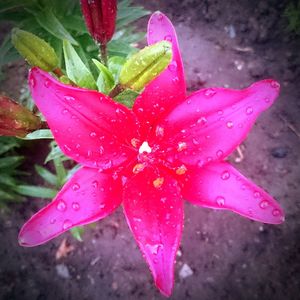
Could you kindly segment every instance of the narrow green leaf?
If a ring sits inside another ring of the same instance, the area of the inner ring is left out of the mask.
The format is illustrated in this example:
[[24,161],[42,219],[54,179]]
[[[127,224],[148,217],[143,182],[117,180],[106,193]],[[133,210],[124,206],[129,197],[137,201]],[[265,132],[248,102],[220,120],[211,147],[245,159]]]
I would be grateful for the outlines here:
[[98,90],[103,93],[108,94],[114,85],[115,84],[113,76],[106,66],[101,63],[97,60],[96,59],[92,59],[93,63],[95,64],[99,71],[100,71],[98,76],[97,81]]
[[25,185],[20,185],[15,188],[15,190],[20,194],[26,196],[34,197],[47,198],[51,199],[55,197],[58,191],[54,189],[37,186]]
[[56,158],[53,160],[57,176],[57,183],[58,187],[62,187],[62,186],[66,181],[67,172],[64,166],[62,161],[58,158]]
[[71,44],[76,45],[78,45],[77,41],[72,37],[72,36],[65,28],[62,24],[56,17],[51,10],[44,10],[46,11],[35,12],[37,11],[32,11],[37,21],[40,25],[42,27],[50,33],[58,38],[62,40],[68,40]]
[[83,87],[91,89],[95,89],[97,88],[96,83],[92,74],[90,71],[82,61],[81,59],[71,44],[66,40],[63,41],[63,46],[64,56],[66,68],[67,76],[78,85],[81,87]]
[[9,156],[0,159],[0,169],[8,168],[12,168],[17,166],[24,158],[21,156]]
[[27,136],[21,139],[28,140],[45,139],[53,139],[53,137],[52,132],[48,129],[40,129],[26,135]]
[[58,182],[57,177],[51,172],[45,168],[42,167],[38,165],[35,165],[35,169],[38,174],[47,182],[52,185],[56,186]]
[[119,78],[119,75],[122,67],[126,61],[126,59],[122,57],[115,56],[110,58],[109,57],[108,63],[108,67],[110,71],[114,78],[115,82],[118,82]]
[[121,93],[116,97],[113,99],[116,101],[123,104],[124,105],[130,108],[132,108],[133,104],[134,104],[135,100],[139,94],[138,92],[128,89]]
[[70,231],[73,237],[77,240],[81,242],[83,241],[82,236],[84,232],[84,227],[82,226],[76,226],[78,227],[73,227]]

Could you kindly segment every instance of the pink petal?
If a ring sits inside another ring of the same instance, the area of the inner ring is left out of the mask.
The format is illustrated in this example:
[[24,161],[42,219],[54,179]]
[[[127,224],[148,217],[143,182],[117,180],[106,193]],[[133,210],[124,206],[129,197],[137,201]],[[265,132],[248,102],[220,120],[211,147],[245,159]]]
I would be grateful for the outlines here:
[[120,181],[113,179],[111,173],[99,173],[96,169],[83,167],[73,175],[73,176],[65,185],[52,202],[35,214],[31,218],[22,228],[19,235],[19,243],[23,246],[31,247],[42,244],[64,232],[75,226],[91,223],[105,217],[120,205],[122,194],[122,187]]
[[203,168],[199,168],[189,171],[182,193],[184,198],[197,205],[214,208],[231,210],[241,215],[251,219],[265,223],[276,224],[281,224],[284,220],[284,212],[278,203],[266,192],[246,178],[228,163],[223,162],[217,163],[208,164]]
[[[169,160],[176,159],[184,163],[201,166],[210,161],[222,159],[230,154],[246,137],[249,131],[260,113],[270,107],[279,93],[279,85],[276,81],[270,80],[264,80],[258,82],[243,90],[237,90],[221,88],[205,89],[198,91],[186,99],[186,101],[177,106],[158,126],[159,128],[163,128],[164,137],[160,146],[163,152],[170,151]],[[157,132],[157,128],[152,131],[155,140]]]
[[166,70],[162,73],[148,85],[146,87],[141,95],[136,99],[133,110],[137,115],[143,126],[143,131],[145,135],[148,131],[150,126],[163,114],[167,112],[179,103],[185,98],[186,89],[185,84],[183,67],[175,30],[170,20],[166,16],[159,12],[155,12],[151,17],[148,24],[148,31],[147,35],[148,39],[148,44],[150,45],[162,40],[166,40],[172,43],[173,57],[172,61]]
[[133,138],[138,138],[135,115],[128,109],[122,105],[115,103],[108,97],[98,92],[85,89],[77,88],[62,84],[56,80],[47,73],[37,68],[33,68],[30,73],[29,80],[32,95],[39,109],[45,117],[52,132],[61,149],[65,154],[83,165],[105,169],[115,165],[119,165],[131,157],[135,155],[134,149],[129,147]]
[[123,198],[124,202],[124,209],[128,224],[146,260],[149,265],[155,281],[156,285],[162,294],[166,296],[170,296],[172,290],[174,278],[174,263],[175,257],[180,241],[183,222],[183,206],[179,188],[176,180],[166,173],[161,171],[149,169],[146,169],[134,177],[126,184]]

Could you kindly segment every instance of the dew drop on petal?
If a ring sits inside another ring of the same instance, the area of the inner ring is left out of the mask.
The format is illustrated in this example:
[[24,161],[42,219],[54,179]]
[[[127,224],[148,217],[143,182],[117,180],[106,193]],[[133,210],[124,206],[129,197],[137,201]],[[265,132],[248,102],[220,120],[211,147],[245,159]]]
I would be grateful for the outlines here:
[[281,213],[279,209],[273,209],[272,214],[272,215],[276,217],[281,215]]
[[213,89],[211,88],[207,88],[209,89],[206,89],[204,93],[206,95],[204,96],[210,97],[214,96],[216,93],[217,92]]
[[74,97],[66,95],[65,97],[64,95],[64,99],[67,101],[73,101],[76,99]]
[[44,86],[47,88],[49,88],[50,84],[50,82],[47,78],[44,83]]
[[34,78],[31,76],[29,80],[29,82],[31,86],[31,87],[35,87],[36,83]]
[[92,183],[92,187],[96,189],[97,189],[99,184],[97,180],[94,180]]
[[158,13],[157,17],[159,21],[162,21],[163,19],[163,15],[160,13]]
[[94,138],[98,135],[94,132],[91,132],[90,135],[90,137]]
[[267,104],[268,103],[270,102],[270,99],[267,97],[265,97],[264,100]]
[[72,227],[73,223],[72,224],[71,220],[67,219],[63,222],[63,229],[65,230],[71,227]]
[[224,154],[225,153],[221,150],[218,150],[216,153],[216,154],[218,158],[222,158],[222,157]]
[[157,137],[163,137],[164,135],[164,128],[163,127],[158,125],[156,128],[156,131],[155,132]]
[[175,85],[176,84],[179,82],[179,78],[177,76],[173,78],[172,81]]
[[230,177],[230,173],[228,171],[224,171],[221,175],[221,179],[224,180],[228,180]]
[[131,145],[136,148],[137,148],[138,145],[140,141],[136,138],[132,138],[131,141]]
[[262,197],[261,196],[260,192],[256,191],[255,191],[253,195],[254,195],[255,199],[256,198]]
[[227,128],[231,129],[232,127],[233,129],[233,122],[232,121],[228,121],[226,124]]
[[73,202],[72,205],[73,210],[78,211],[80,208],[80,206],[78,202]]
[[217,196],[219,197],[216,197],[216,202],[218,205],[219,206],[224,206],[225,204],[225,198],[221,196]]
[[246,110],[246,114],[249,115],[253,113],[253,108],[251,107],[247,107]]
[[63,113],[64,115],[68,113],[69,111],[67,109],[63,109],[62,111],[62,115]]
[[279,89],[280,85],[277,81],[273,80],[274,81],[271,81],[270,85],[271,83],[271,87],[278,89]]
[[223,114],[223,110],[219,110],[217,113],[219,114],[217,115],[222,115]]
[[50,224],[55,224],[56,223],[56,219],[54,218],[50,220]]
[[79,190],[80,189],[80,185],[78,183],[74,183],[72,187],[72,190],[75,191]]
[[204,117],[202,117],[197,120],[197,124],[199,124],[203,126],[206,125],[207,121],[208,120]]
[[177,151],[180,152],[186,149],[187,148],[187,144],[184,142],[179,142],[177,147]]
[[61,212],[62,212],[66,211],[67,207],[66,203],[62,200],[59,200],[56,206],[57,210]]
[[177,68],[177,64],[174,60],[173,62],[169,64],[168,68],[171,72],[175,72]]
[[264,209],[268,207],[269,206],[269,202],[266,200],[262,200],[259,204],[260,208]]
[[171,42],[172,42],[172,36],[170,35],[166,35],[164,38],[164,40]]

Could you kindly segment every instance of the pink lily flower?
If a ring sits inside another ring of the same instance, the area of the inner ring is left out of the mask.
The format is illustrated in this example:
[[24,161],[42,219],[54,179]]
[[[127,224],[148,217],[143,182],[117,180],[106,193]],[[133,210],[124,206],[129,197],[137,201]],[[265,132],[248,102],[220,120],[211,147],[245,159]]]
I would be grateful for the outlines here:
[[154,13],[151,18],[148,27],[148,43],[152,44],[163,39],[170,41],[173,46],[173,58],[168,68],[147,86],[137,99],[132,110],[115,102],[107,96],[98,92],[69,86],[62,84],[40,69],[34,68],[30,71],[29,82],[33,98],[46,119],[58,144],[64,153],[83,166],[65,185],[52,202],[33,216],[21,229],[19,237],[20,244],[24,246],[34,246],[42,244],[75,226],[91,223],[110,215],[122,202],[128,224],[151,270],[156,286],[164,296],[170,296],[174,280],[174,261],[180,241],[183,223],[183,199],[200,206],[231,210],[245,217],[265,223],[278,224],[284,221],[284,213],[278,203],[266,192],[247,179],[232,166],[224,160],[244,139],[260,113],[270,107],[279,93],[279,84],[273,80],[262,80],[243,90],[219,88],[202,89],[186,97],[186,92],[183,68],[175,31],[167,17],[160,13]]

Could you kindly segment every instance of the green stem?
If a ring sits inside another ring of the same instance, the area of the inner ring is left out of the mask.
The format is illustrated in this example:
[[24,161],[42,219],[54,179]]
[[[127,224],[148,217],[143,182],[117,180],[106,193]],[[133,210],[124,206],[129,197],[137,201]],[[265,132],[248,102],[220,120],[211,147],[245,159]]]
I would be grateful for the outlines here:
[[100,52],[99,54],[101,62],[106,66],[107,66],[107,45],[105,44],[100,44]]
[[115,97],[121,93],[125,90],[125,87],[120,84],[118,84],[110,91],[109,96],[110,98],[114,98]]

